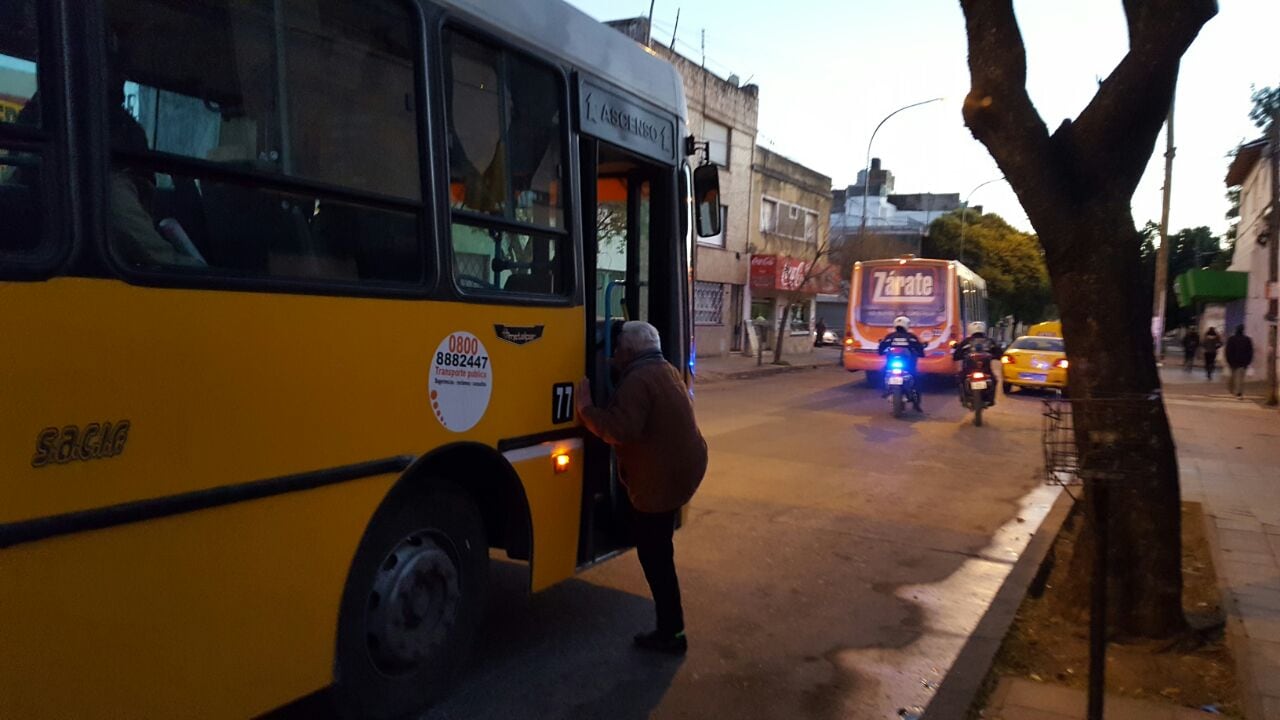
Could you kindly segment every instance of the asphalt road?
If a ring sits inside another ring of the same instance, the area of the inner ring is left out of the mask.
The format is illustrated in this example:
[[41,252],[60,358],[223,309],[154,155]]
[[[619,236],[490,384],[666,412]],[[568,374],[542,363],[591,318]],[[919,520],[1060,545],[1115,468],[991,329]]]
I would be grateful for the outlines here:
[[1040,398],[1025,394],[1002,398],[977,429],[949,387],[925,395],[925,415],[893,419],[886,402],[854,376],[836,367],[702,387],[697,394],[698,418],[712,450],[709,474],[692,505],[690,524],[676,535],[677,563],[684,593],[690,650],[684,659],[650,656],[630,648],[631,634],[652,627],[651,603],[635,554],[630,552],[539,595],[524,595],[525,574],[521,565],[497,564],[487,622],[471,671],[448,701],[429,712],[426,720],[633,718],[895,718],[926,703],[1054,496],[1039,484]]

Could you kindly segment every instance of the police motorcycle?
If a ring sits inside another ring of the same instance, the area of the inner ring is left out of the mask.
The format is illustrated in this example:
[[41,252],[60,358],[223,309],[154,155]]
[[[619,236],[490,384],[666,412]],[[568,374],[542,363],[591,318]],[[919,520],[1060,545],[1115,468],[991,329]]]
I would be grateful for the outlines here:
[[[984,322],[976,321],[969,324],[970,337],[963,344],[953,349],[953,358],[963,361],[961,380],[959,384],[961,404],[974,413],[974,426],[982,427],[984,409],[995,405],[995,380],[991,373],[990,368],[996,349],[995,342],[985,336],[986,327]],[[980,332],[984,337],[973,337]]]
[[923,346],[917,338],[908,332],[910,321],[906,316],[900,316],[894,320],[895,331],[881,341],[879,353],[886,356],[885,370],[883,376],[883,387],[885,396],[890,400],[895,418],[900,418],[904,414],[906,401],[912,403],[917,412],[921,412],[919,389],[915,373],[916,359],[923,354]]

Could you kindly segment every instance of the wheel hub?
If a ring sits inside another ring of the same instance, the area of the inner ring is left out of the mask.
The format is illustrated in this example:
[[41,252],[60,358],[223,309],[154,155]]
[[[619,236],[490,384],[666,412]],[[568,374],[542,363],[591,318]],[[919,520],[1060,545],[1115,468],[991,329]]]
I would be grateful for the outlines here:
[[461,597],[457,567],[451,555],[428,533],[420,531],[403,538],[383,560],[375,577],[366,605],[366,636],[370,656],[379,669],[389,674],[398,674],[408,671],[428,657],[436,649],[444,644],[455,621]]

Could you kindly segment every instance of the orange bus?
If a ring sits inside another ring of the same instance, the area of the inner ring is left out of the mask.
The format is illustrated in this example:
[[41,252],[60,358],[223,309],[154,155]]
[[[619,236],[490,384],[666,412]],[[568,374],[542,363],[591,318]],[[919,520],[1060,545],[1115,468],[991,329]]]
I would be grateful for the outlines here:
[[983,279],[958,261],[916,258],[909,255],[900,258],[858,262],[854,264],[849,294],[849,307],[845,325],[843,364],[847,371],[865,371],[871,383],[883,368],[884,358],[878,354],[878,342],[893,329],[893,320],[903,314],[912,320],[911,329],[926,346],[926,354],[917,365],[922,374],[952,375],[958,372],[958,364],[951,359],[950,342],[964,339],[969,321],[988,321],[986,284]]

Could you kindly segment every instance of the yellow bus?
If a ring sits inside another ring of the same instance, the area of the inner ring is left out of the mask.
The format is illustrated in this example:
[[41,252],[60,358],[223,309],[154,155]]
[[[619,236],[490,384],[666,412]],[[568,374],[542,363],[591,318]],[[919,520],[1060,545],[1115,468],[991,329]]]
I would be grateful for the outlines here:
[[628,547],[626,495],[619,491],[608,448],[586,436],[574,418],[573,382],[588,375],[604,403],[611,332],[621,318],[648,320],[660,329],[669,361],[684,369],[691,359],[690,248],[694,231],[716,233],[714,166],[691,169],[681,79],[673,67],[559,0],[101,0],[14,0],[0,5],[0,95],[18,107],[0,125],[0,718],[247,718],[322,696],[348,717],[400,718],[438,697],[458,671],[480,618],[491,552],[528,563],[531,590],[540,590]]
[[966,338],[968,322],[987,321],[988,307],[985,281],[961,263],[950,260],[918,258],[908,255],[900,258],[856,262],[853,267],[842,359],[846,370],[866,372],[869,384],[879,383],[877,376],[884,368],[884,357],[878,354],[878,342],[893,330],[893,319],[906,315],[912,322],[911,331],[917,335],[926,347],[926,354],[917,364],[919,372],[927,374],[953,375],[959,372],[959,364],[951,357],[951,345]]
[[1032,336],[1062,338],[1062,326],[1059,320],[1041,322],[1033,325],[1028,328],[1025,335]]

